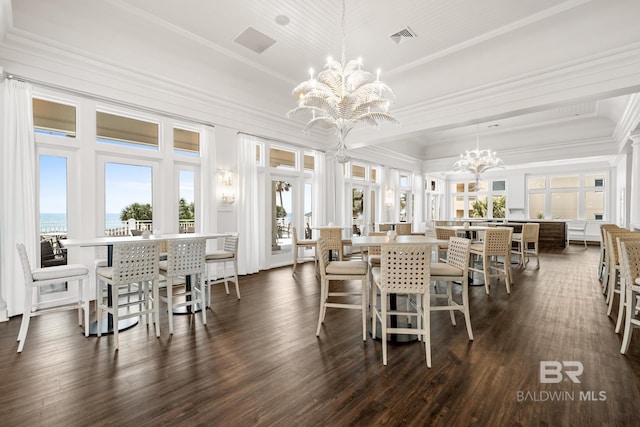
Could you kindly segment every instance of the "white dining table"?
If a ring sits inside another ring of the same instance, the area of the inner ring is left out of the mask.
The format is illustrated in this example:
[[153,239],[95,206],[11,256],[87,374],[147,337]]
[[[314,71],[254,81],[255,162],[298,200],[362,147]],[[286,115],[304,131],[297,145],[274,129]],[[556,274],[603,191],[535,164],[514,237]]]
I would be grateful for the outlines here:
[[[224,233],[179,233],[174,234],[152,234],[146,237],[142,236],[106,236],[83,238],[60,239],[60,244],[66,248],[73,247],[94,247],[107,246],[107,265],[111,267],[113,258],[113,245],[117,243],[141,241],[156,241],[160,242],[174,240],[197,238],[213,239],[222,238],[228,235]],[[94,322],[90,325],[90,335],[96,335],[99,327],[102,334],[106,334],[113,333],[114,328],[112,315],[108,313],[106,321]],[[130,328],[138,323],[138,318],[135,317],[119,320],[117,327],[119,331]],[[112,298],[110,287],[107,296],[110,303]],[[188,276],[186,279],[187,287],[191,283]]]

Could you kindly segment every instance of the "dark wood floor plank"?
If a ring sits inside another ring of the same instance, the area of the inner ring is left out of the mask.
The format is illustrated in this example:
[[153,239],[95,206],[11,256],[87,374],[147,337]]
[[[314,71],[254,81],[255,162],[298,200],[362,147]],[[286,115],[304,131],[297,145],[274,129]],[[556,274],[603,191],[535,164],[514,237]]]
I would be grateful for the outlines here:
[[[635,426],[640,407],[640,334],[634,337],[627,356],[619,354],[621,334],[614,334],[614,316],[608,317],[596,272],[599,250],[572,244],[568,249],[545,251],[541,257],[541,269],[516,269],[511,295],[507,295],[502,282],[493,285],[489,297],[482,287],[472,287],[470,293],[474,342],[468,340],[463,317],[456,313],[457,326],[452,326],[447,312],[432,313],[432,369],[426,367],[422,343],[389,344],[389,365],[382,366],[380,341],[361,339],[358,311],[329,309],[319,339],[315,335],[318,312],[319,286],[311,263],[301,265],[293,278],[289,266],[241,278],[242,300],[225,294],[223,286],[215,286],[205,328],[200,317],[175,316],[175,334],[169,337],[166,316],[162,317],[161,337],[157,339],[144,321],[121,334],[118,354],[113,351],[112,337],[84,338],[71,311],[33,319],[23,354],[16,354],[20,316],[0,325],[0,417],[3,426],[42,425],[377,425],[490,426],[505,425]],[[558,384],[540,384],[540,361],[580,361],[585,367],[578,385],[566,379]],[[574,399],[543,399],[542,391]],[[600,398],[603,391],[606,400],[586,401],[586,396]],[[520,402],[517,393],[530,393]]]

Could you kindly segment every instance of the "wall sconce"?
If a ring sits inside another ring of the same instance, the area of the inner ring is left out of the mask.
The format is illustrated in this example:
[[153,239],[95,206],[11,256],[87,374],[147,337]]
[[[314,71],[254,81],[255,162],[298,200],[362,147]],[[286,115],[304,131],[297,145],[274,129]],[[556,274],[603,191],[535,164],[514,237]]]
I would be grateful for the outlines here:
[[219,172],[220,190],[222,204],[232,205],[235,201],[235,193],[233,175],[233,171],[224,170]]
[[385,190],[385,202],[384,202],[386,207],[389,208],[393,207],[394,203],[394,193],[392,189],[390,188],[389,188]]

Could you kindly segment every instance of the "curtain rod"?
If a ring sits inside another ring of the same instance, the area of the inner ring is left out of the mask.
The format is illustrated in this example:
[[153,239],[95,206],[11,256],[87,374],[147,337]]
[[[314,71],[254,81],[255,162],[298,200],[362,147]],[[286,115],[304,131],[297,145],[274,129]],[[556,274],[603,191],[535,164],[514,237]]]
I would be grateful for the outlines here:
[[292,145],[296,147],[301,148],[318,151],[325,153],[327,151],[314,148],[301,144],[280,139],[253,134],[241,131],[238,131],[237,134],[240,135],[244,135],[258,138],[273,142],[285,144]]
[[4,78],[11,80],[15,80],[27,83],[71,95],[79,96],[96,101],[105,102],[119,106],[165,117],[213,127],[215,124],[199,120],[185,116],[171,113],[161,110],[142,106],[130,103],[107,97],[101,96],[78,90],[41,81],[30,79],[5,71]]

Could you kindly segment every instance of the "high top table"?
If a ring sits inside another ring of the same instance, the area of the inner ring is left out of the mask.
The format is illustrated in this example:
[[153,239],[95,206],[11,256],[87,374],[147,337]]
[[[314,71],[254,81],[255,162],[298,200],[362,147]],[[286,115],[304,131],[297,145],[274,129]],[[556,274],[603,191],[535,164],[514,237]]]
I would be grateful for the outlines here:
[[[107,236],[88,238],[82,238],[62,239],[61,243],[65,248],[74,247],[90,247],[107,246],[107,265],[112,267],[113,255],[113,247],[114,243],[141,241],[146,240],[162,242],[163,241],[196,238],[215,239],[227,236],[227,234],[219,233],[182,233],[178,234],[164,234],[156,236],[152,235],[148,237],[138,236]],[[99,326],[102,334],[106,334],[113,333],[114,328],[112,315],[108,313],[106,321],[95,321],[90,326],[90,335],[97,335]],[[138,323],[138,318],[120,319],[117,326],[119,331],[130,328]],[[110,304],[112,301],[112,297],[110,287],[107,296]],[[191,283],[187,276],[187,286]]]

